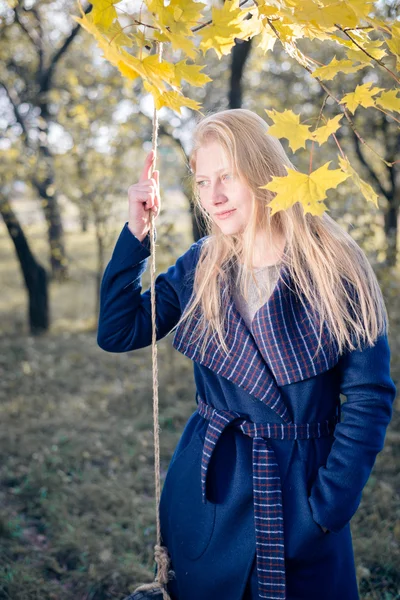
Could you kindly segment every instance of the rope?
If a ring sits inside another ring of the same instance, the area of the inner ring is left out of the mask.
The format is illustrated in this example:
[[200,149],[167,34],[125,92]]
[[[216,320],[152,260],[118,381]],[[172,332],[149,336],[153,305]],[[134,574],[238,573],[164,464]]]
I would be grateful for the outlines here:
[[[154,548],[154,556],[157,567],[157,574],[154,582],[142,585],[137,588],[135,592],[151,590],[160,590],[162,593],[163,600],[171,600],[166,588],[169,578],[174,576],[174,572],[169,570],[170,562],[167,548],[162,545],[159,509],[161,485],[160,480],[160,454],[159,431],[158,375],[157,360],[156,329],[155,272],[156,268],[155,253],[155,228],[154,221],[155,215],[154,211],[150,210],[150,241],[151,263],[150,275],[152,334],[152,356],[153,378],[153,417],[154,439],[154,464],[155,486],[156,520],[156,528],[157,542]],[[153,169],[156,163],[157,157],[158,127],[159,129],[158,116],[156,106],[154,106],[152,138],[152,148],[154,152]],[[162,43],[158,41],[158,53],[159,63],[162,59]]]

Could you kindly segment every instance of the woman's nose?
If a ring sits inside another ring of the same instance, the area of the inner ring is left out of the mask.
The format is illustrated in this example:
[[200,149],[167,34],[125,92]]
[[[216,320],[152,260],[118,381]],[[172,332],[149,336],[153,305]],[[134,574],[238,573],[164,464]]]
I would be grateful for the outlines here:
[[213,203],[214,202],[222,202],[220,201],[226,199],[222,192],[222,187],[220,182],[216,181],[214,184],[210,184],[212,185],[211,195]]

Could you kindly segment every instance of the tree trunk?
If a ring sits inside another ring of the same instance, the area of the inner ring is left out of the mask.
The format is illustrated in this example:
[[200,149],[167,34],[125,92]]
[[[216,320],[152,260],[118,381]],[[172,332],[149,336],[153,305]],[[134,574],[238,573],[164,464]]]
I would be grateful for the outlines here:
[[44,101],[38,104],[41,110],[40,139],[39,146],[38,175],[33,182],[42,200],[42,205],[47,225],[48,237],[50,252],[50,261],[52,277],[58,281],[65,281],[68,277],[68,262],[65,251],[64,238],[64,233],[58,201],[58,196],[55,187],[55,183],[53,157],[50,150],[48,140],[48,110],[47,103]]
[[252,40],[247,41],[237,40],[235,45],[232,50],[231,71],[229,97],[229,109],[241,108],[242,104],[242,79],[244,67],[250,53],[251,49]]
[[[400,201],[400,169],[398,163],[391,168],[389,173],[391,186],[391,193],[387,197],[389,205],[387,212],[385,214],[385,231],[387,242],[386,262],[388,266],[395,266],[397,263],[397,253],[398,245],[397,241],[398,233],[398,224]],[[395,153],[393,156],[391,162],[395,162]]]
[[96,241],[97,257],[96,284],[96,317],[98,317],[100,308],[100,294],[101,282],[105,266],[105,226],[106,218],[103,213],[103,209],[96,204],[94,200],[93,207],[93,211],[95,230]]
[[8,201],[4,199],[0,199],[0,211],[5,223],[10,236],[13,242],[20,265],[28,293],[29,301],[29,308],[28,310],[30,331],[32,335],[38,335],[43,333],[48,330],[49,326],[48,283],[48,279],[46,271],[36,260],[31,251],[29,245],[19,222]]
[[81,206],[79,217],[80,217],[81,231],[83,233],[87,233],[88,229],[89,221],[89,215],[86,209],[82,207]]
[[50,194],[46,191],[50,184],[48,179],[45,183],[37,185],[36,187],[42,200],[42,204],[47,224],[47,231],[50,250],[50,261],[52,277],[58,281],[65,281],[68,277],[68,269],[67,260],[65,252],[64,239],[64,232],[57,197],[55,193]]
[[103,235],[101,234],[99,230],[96,230],[97,250],[97,261],[96,284],[96,315],[99,316],[100,304],[100,290],[102,277],[104,269],[104,258],[105,252]]

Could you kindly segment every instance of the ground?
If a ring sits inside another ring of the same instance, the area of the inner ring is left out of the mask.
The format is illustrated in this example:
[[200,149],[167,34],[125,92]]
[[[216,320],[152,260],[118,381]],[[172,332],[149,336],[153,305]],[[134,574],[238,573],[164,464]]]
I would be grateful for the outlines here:
[[[70,282],[51,285],[52,329],[46,336],[33,337],[28,334],[25,319],[25,299],[21,276],[7,234],[2,229],[0,238],[2,293],[0,308],[0,599],[12,600],[103,600],[122,597],[141,583],[152,580],[155,536],[151,347],[121,355],[104,352],[97,345],[94,311],[94,236],[90,230],[86,236],[72,232],[66,237],[73,267]],[[351,522],[361,599],[370,600],[393,600],[400,597],[400,410],[396,400],[395,412],[387,434],[385,448],[380,454],[363,494],[361,505]],[[167,337],[158,344],[162,478],[187,418],[196,409],[192,362],[172,349],[171,338]],[[382,271],[381,280],[391,319],[392,376],[398,386],[399,377],[400,313],[397,305],[400,286],[397,271]],[[33,235],[33,246],[43,260],[45,244]]]

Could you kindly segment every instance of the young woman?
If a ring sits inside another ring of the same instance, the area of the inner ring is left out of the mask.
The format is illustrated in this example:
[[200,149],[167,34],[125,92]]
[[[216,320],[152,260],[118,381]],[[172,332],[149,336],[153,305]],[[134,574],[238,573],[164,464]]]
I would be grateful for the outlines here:
[[[286,175],[285,165],[292,166],[278,140],[268,134],[268,125],[252,111],[236,109],[205,116],[196,126],[190,164],[194,177],[195,202],[207,221],[209,234],[193,244],[167,271],[156,278],[157,340],[174,330],[173,347],[193,360],[197,409],[188,420],[169,467],[159,505],[163,542],[168,547],[175,576],[168,588],[174,600],[281,600],[357,600],[358,596],[350,524],[378,453],[382,448],[396,390],[391,378],[387,312],[376,277],[366,257],[354,240],[326,213],[319,217],[304,213],[301,203],[271,216],[268,204],[274,194],[262,188],[274,175]],[[151,345],[151,316],[150,289],[142,294],[141,278],[149,260],[149,210],[160,211],[159,172],[151,176],[152,153],[148,154],[140,181],[129,188],[129,219],[122,231],[102,280],[98,343],[104,350],[121,353]],[[341,406],[340,393],[347,399]]]

